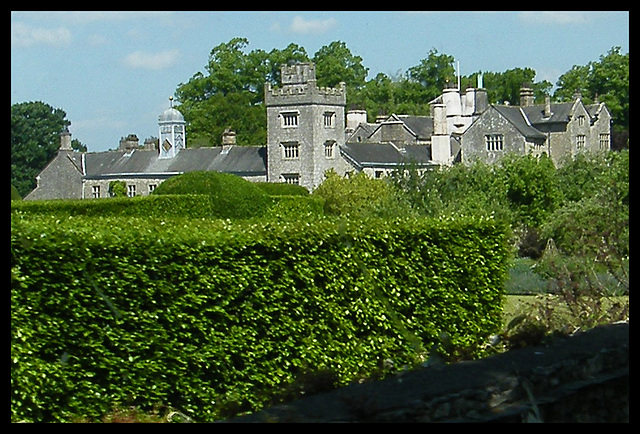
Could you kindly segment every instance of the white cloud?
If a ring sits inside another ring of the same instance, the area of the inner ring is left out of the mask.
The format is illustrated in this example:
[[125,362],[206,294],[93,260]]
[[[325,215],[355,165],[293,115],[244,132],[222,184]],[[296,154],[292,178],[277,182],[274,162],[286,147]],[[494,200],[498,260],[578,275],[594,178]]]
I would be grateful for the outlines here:
[[561,25],[570,24],[581,24],[589,22],[592,17],[587,13],[583,12],[561,11],[535,11],[531,12],[521,12],[518,16],[520,20],[528,24],[557,24]]
[[72,38],[71,33],[67,28],[61,26],[55,29],[51,29],[40,27],[35,27],[19,22],[11,23],[11,46],[26,47],[37,45],[64,46],[69,44]]
[[179,55],[179,50],[175,49],[167,50],[157,53],[151,53],[143,51],[135,51],[126,56],[123,60],[124,64],[132,68],[139,69],[159,70],[168,68],[172,66],[177,62]]
[[290,27],[290,31],[293,33],[302,34],[319,34],[324,33],[333,28],[337,25],[337,21],[333,18],[329,18],[325,20],[306,20],[300,16],[296,16],[293,20]]

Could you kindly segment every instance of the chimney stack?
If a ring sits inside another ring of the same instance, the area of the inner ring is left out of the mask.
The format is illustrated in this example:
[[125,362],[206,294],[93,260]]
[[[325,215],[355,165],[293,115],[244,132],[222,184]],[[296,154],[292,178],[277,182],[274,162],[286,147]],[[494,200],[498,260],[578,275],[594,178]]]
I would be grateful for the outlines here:
[[522,85],[524,86],[520,88],[520,106],[525,107],[533,106],[534,104],[534,92],[532,88],[528,87],[528,85]]
[[71,134],[66,126],[63,131],[60,135],[60,150],[63,151],[72,151],[71,140]]
[[226,129],[225,130],[222,135],[222,152],[224,153],[228,153],[232,146],[233,147],[236,143],[236,135],[235,131],[231,131],[230,127]]
[[551,96],[547,95],[545,96],[544,115],[545,118],[551,117],[552,113],[551,108],[550,97]]
[[445,104],[432,104],[433,122],[433,135],[447,135],[447,129],[446,108]]
[[367,123],[367,114],[366,110],[348,110],[346,117],[346,129],[350,131],[354,131],[360,123]]

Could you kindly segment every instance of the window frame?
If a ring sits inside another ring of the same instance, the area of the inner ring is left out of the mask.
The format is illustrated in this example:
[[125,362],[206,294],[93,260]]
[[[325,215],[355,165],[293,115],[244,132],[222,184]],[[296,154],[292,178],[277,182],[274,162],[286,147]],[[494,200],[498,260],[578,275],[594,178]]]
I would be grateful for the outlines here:
[[493,134],[484,134],[485,147],[486,151],[491,152],[500,152],[504,151],[504,134],[495,133]]
[[283,183],[294,185],[300,185],[300,174],[298,173],[287,173],[285,174],[281,174],[282,180],[283,178]]
[[300,112],[297,110],[288,111],[280,112],[281,124],[281,128],[296,128],[299,126],[299,122]]
[[299,142],[281,142],[282,150],[282,158],[285,160],[298,160],[300,157],[300,146]]

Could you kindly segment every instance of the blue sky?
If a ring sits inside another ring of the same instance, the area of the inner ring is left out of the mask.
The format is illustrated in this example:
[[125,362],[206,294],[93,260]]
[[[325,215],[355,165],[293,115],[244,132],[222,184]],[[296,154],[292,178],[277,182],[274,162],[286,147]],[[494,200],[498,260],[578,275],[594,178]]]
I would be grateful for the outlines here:
[[197,72],[203,72],[212,48],[235,37],[246,37],[249,41],[248,51],[282,49],[291,43],[303,46],[311,57],[319,48],[337,40],[343,41],[354,55],[361,56],[371,78],[379,72],[394,76],[418,64],[433,47],[440,53],[454,56],[460,63],[461,74],[466,75],[480,70],[500,72],[517,67],[530,67],[537,71],[536,80],[548,80],[553,83],[574,65],[583,65],[596,60],[614,46],[621,46],[623,54],[629,52],[629,11],[564,12],[556,11],[475,12],[415,11],[270,11],[116,12],[11,12],[11,103],[41,101],[66,111],[72,135],[88,146],[89,151],[101,151],[117,147],[120,138],[131,133],[137,134],[141,141],[150,136],[158,136],[157,117],[169,104],[168,97],[174,94],[178,84],[186,82]]

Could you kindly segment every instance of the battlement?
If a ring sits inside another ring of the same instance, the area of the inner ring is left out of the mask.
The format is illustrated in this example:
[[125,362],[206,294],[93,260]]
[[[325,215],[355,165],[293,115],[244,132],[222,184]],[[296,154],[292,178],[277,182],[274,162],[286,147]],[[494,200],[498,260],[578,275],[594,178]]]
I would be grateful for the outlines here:
[[339,87],[334,88],[328,87],[317,87],[315,78],[303,84],[288,84],[278,88],[272,87],[270,83],[266,83],[265,88],[265,106],[285,105],[308,104],[346,105],[346,87],[345,83],[341,82]]
[[281,82],[283,85],[288,84],[300,84],[307,83],[308,81],[316,79],[315,70],[315,64],[311,63],[298,63],[290,65],[281,65]]
[[340,83],[339,87],[334,88],[330,87],[317,87],[315,64],[311,62],[281,65],[281,81],[282,87],[277,88],[268,83],[265,84],[265,106],[312,104],[341,105],[346,105],[346,87],[344,83]]

